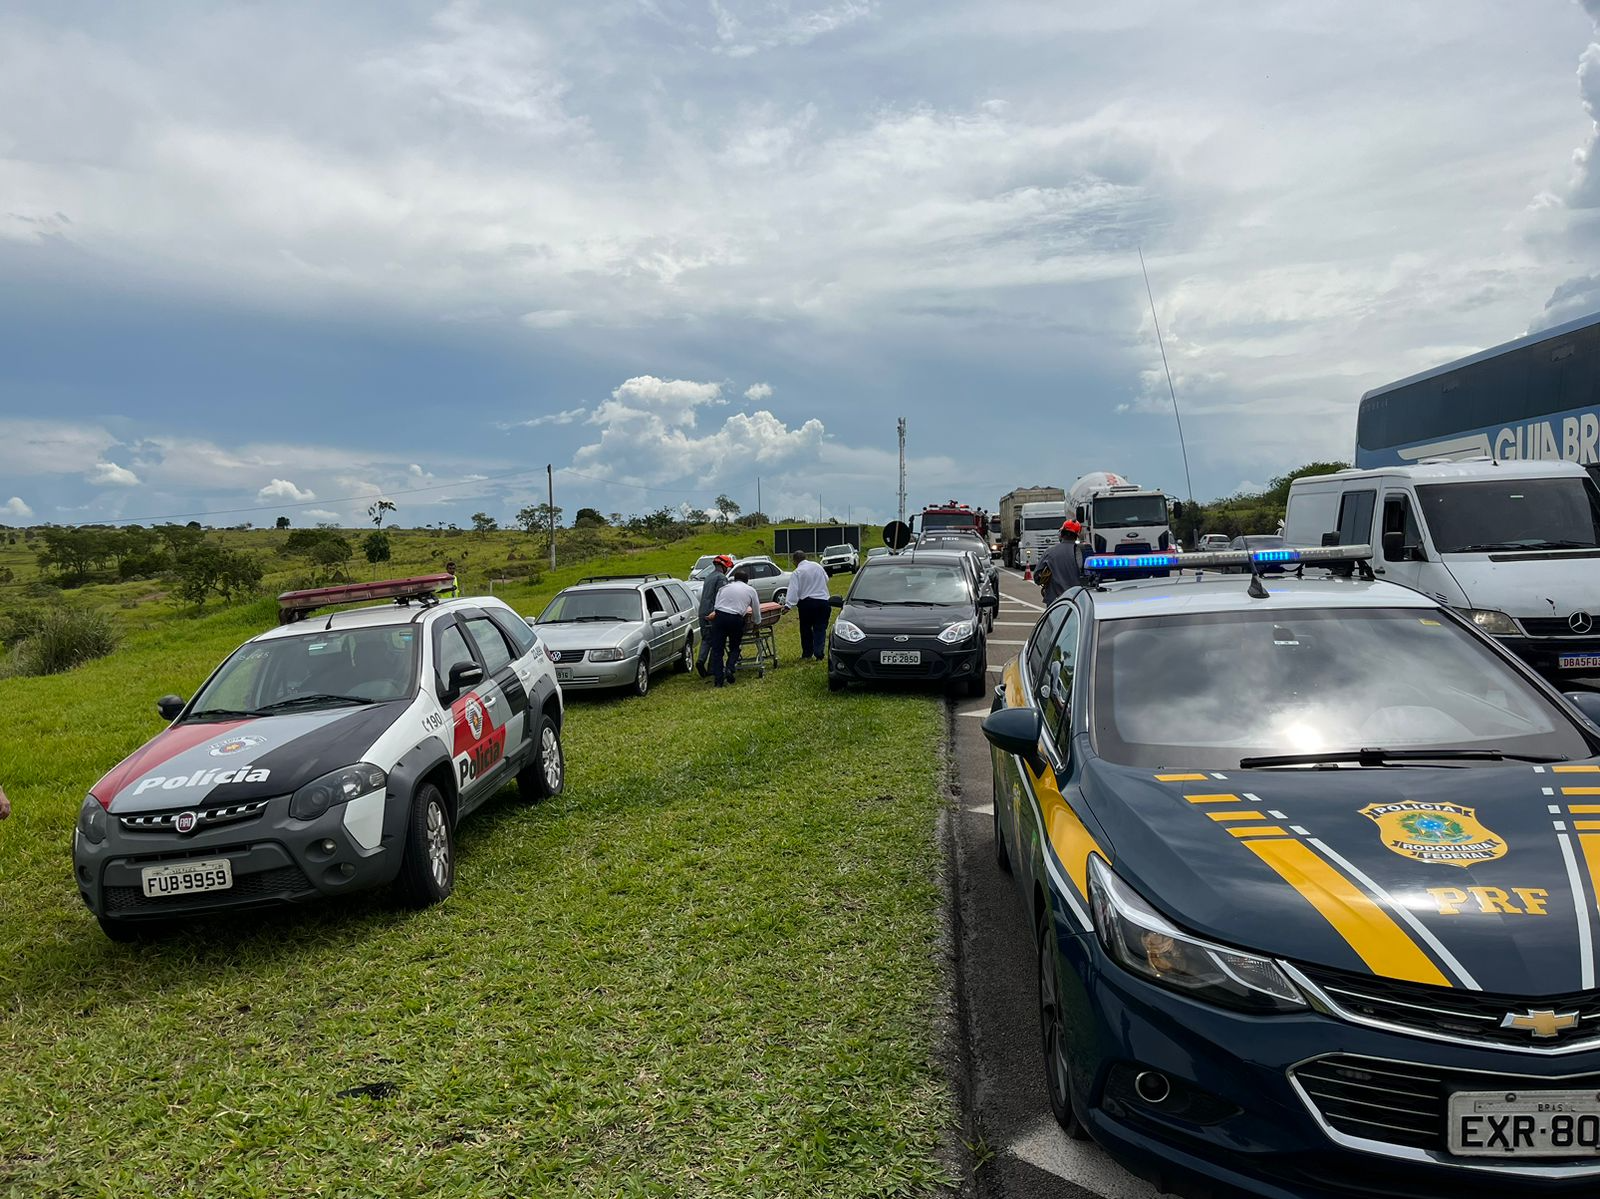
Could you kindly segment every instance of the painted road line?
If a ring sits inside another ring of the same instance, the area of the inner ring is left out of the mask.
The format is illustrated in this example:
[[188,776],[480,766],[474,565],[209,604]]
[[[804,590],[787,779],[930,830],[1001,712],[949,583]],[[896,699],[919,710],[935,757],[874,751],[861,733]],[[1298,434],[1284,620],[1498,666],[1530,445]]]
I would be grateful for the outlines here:
[[989,638],[986,643],[989,645],[1012,646],[1022,646],[1027,644],[1026,640],[1018,639],[1007,639]]
[[1066,1137],[1052,1116],[1047,1115],[1016,1137],[1003,1151],[1037,1169],[1063,1179],[1103,1199],[1156,1199],[1157,1191],[1148,1183],[1128,1173],[1118,1166],[1094,1142],[1072,1140]]

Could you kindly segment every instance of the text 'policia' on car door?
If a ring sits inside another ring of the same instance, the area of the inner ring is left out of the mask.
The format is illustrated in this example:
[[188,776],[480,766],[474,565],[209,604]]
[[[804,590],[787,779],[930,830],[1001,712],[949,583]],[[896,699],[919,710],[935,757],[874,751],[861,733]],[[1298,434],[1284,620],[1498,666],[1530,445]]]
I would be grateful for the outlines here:
[[[506,677],[516,678],[502,633],[480,613],[462,614],[454,620],[434,625],[437,684],[441,701],[450,704],[452,724],[452,749],[462,815],[482,802],[505,776],[507,762],[520,751],[528,696],[519,678],[508,692]],[[483,671],[481,680],[451,696],[449,677],[457,664],[473,663]],[[483,625],[482,641],[468,633],[473,622]],[[501,667],[497,675],[491,668],[491,663]]]

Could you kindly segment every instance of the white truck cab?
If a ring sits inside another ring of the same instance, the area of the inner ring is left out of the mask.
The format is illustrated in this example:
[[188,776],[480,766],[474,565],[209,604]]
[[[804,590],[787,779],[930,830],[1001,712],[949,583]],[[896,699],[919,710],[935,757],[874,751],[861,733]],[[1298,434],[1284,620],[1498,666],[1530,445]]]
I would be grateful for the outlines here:
[[1059,541],[1061,525],[1067,517],[1065,500],[1024,502],[1020,507],[1019,561],[1036,567],[1046,552]]
[[1557,460],[1497,462],[1487,458],[1339,472],[1295,480],[1289,492],[1284,535],[1289,546],[1370,543],[1374,549],[1373,570],[1384,579],[1413,588],[1459,610],[1542,673],[1555,678],[1600,674],[1600,492],[1581,465]]

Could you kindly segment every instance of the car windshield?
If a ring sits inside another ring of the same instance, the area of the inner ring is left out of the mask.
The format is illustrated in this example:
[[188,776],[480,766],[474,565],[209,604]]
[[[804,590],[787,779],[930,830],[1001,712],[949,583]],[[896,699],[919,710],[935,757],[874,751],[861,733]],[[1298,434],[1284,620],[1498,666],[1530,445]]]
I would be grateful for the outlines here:
[[1058,530],[1065,519],[1060,513],[1052,515],[1040,516],[1028,516],[1023,518],[1023,527],[1025,531],[1037,531]]
[[1406,750],[1484,749],[1554,758],[1590,756],[1589,745],[1557,707],[1474,636],[1430,609],[1322,609],[1186,614],[1100,622],[1095,655],[1092,730],[1096,751],[1109,760],[1130,765],[1234,768],[1246,757],[1381,747]]
[[1254,550],[1282,548],[1286,545],[1283,537],[1274,535],[1248,535],[1238,539],[1241,548]]
[[921,518],[921,525],[924,532],[936,529],[961,528],[976,530],[978,526],[974,514],[948,512],[946,513],[924,513]]
[[250,642],[235,652],[196,696],[187,720],[246,715],[412,698],[418,653],[416,626],[407,624],[305,633]]
[[689,579],[700,579],[706,577],[714,567],[715,561],[715,555],[707,555],[697,559],[689,574]]
[[639,591],[631,589],[568,590],[556,596],[538,618],[538,624],[548,624],[593,621],[597,622],[642,621],[642,606]]
[[847,555],[852,551],[852,547],[848,545],[837,545],[826,548],[823,552],[824,556],[841,555]]
[[1166,498],[1160,494],[1147,496],[1105,497],[1094,499],[1092,523],[1097,528],[1163,526],[1168,520]]
[[1586,476],[1552,478],[1491,480],[1417,486],[1421,515],[1440,554],[1486,550],[1560,548],[1594,548],[1600,545],[1600,493]]
[[875,604],[919,604],[950,605],[971,603],[965,570],[957,565],[880,562],[861,571],[850,591],[847,602]]

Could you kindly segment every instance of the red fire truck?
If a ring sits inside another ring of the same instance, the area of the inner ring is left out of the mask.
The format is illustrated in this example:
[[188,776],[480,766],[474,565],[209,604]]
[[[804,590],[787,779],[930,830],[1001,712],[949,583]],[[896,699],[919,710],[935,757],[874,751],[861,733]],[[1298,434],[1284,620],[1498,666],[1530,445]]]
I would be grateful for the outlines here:
[[952,499],[945,503],[927,506],[919,515],[917,532],[923,533],[941,529],[952,529],[974,532],[988,544],[988,515],[983,509],[976,509]]

